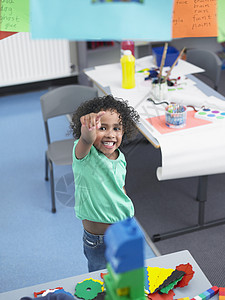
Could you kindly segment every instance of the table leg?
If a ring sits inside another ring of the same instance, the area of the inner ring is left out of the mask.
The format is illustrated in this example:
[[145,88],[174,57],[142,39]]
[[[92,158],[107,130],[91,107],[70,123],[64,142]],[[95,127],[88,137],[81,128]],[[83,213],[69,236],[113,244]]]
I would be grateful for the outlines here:
[[199,177],[198,187],[197,192],[197,196],[196,200],[199,202],[198,219],[198,224],[196,225],[181,229],[175,230],[170,232],[159,234],[154,234],[152,238],[153,242],[155,242],[173,237],[175,237],[183,234],[190,233],[195,231],[204,229],[220,225],[225,224],[225,218],[220,219],[206,223],[204,222],[205,216],[205,204],[207,200],[207,191],[208,179],[208,175],[204,175]]

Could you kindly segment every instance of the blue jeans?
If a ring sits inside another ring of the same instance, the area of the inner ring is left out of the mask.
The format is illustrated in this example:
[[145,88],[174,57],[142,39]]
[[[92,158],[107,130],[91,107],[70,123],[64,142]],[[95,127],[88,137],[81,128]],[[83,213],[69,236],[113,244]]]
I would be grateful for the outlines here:
[[88,232],[84,229],[83,240],[84,253],[88,261],[88,266],[89,272],[97,271],[98,270],[104,269],[106,268],[106,264],[107,262],[105,258],[105,250],[106,248],[104,242],[104,235],[95,235]]

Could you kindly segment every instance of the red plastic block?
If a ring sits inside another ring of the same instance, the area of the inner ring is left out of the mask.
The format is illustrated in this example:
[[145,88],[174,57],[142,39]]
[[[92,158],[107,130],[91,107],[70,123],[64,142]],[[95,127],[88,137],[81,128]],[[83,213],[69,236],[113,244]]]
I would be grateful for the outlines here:
[[218,287],[214,286],[212,287],[206,291],[210,293],[210,298],[211,298],[218,293],[219,289]]
[[220,287],[219,290],[219,296],[225,296],[225,287]]
[[217,294],[219,290],[220,289],[216,286],[214,286],[210,288],[212,289],[216,292],[214,293]]

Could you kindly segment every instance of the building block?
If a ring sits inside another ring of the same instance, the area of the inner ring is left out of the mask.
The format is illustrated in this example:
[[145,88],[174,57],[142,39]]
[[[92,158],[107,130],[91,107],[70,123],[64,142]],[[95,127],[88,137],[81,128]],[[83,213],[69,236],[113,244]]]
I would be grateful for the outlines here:
[[198,295],[193,298],[196,300],[202,300],[202,298]]
[[225,296],[225,287],[219,287],[219,296]]
[[219,292],[219,288],[217,286],[213,286],[213,287],[210,288],[212,289],[206,290],[210,292],[209,290],[212,290],[214,292],[213,296],[217,294]]
[[[218,287],[214,286],[212,287],[206,291],[192,298],[191,300],[208,300],[218,293],[219,289]],[[225,300],[225,299],[219,299],[221,300]]]
[[219,288],[216,286],[211,287],[212,291],[213,289],[216,295],[219,291]]
[[208,300],[209,299],[211,298],[218,293],[219,289],[218,287],[214,286],[212,287],[203,293],[203,294],[206,293],[207,293]]
[[106,232],[105,237],[106,250],[105,254],[107,262],[109,262],[115,273],[123,273],[131,270],[138,269],[144,266],[144,237],[142,232],[135,219],[136,218],[130,218],[123,221],[114,224],[109,227]]
[[206,291],[204,292],[201,294],[200,293],[200,297],[202,294],[205,296],[205,300],[209,300],[210,298],[210,293]]
[[105,300],[146,300],[144,287],[145,279],[144,256],[144,236],[135,218],[129,218],[124,221],[113,224],[106,230],[105,237],[106,250],[105,254],[107,261],[108,274],[104,275],[104,279],[106,291]]
[[199,296],[202,300],[206,300],[207,296],[203,293],[202,292]]
[[104,276],[105,285],[106,289],[106,293],[105,300],[124,300],[124,299],[128,300],[132,299],[133,300],[146,300],[144,289],[144,268],[135,269],[127,272],[121,273],[115,273],[113,269],[109,263],[107,264],[108,274]]
[[219,290],[219,300],[225,300],[225,288],[224,287],[220,287]]

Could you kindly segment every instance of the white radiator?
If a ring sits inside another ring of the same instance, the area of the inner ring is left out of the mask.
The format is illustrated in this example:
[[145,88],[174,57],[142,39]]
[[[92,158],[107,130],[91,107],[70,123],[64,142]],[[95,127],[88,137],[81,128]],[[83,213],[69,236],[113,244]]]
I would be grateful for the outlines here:
[[0,41],[0,87],[19,84],[28,83],[32,82],[66,77],[71,75],[69,41],[63,40],[32,40],[29,33],[18,33]]

